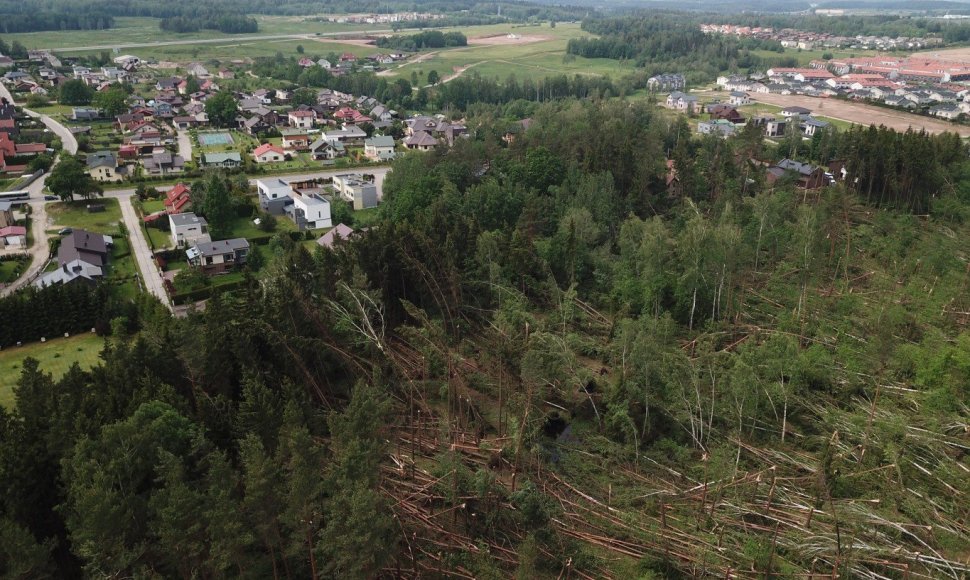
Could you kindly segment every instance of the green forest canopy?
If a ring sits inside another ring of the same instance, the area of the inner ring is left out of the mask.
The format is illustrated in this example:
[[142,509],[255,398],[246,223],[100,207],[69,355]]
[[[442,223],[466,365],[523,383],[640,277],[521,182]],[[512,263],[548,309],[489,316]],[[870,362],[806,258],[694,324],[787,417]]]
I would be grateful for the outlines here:
[[[205,311],[176,319],[147,297],[114,309],[101,364],[89,372],[75,368],[57,382],[25,363],[14,410],[0,414],[0,575],[19,577],[95,575],[373,577],[382,571],[413,576],[445,569],[471,576],[557,577],[566,566],[589,576],[688,577],[702,568],[716,577],[740,570],[784,576],[831,569],[846,577],[960,575],[969,538],[965,517],[970,330],[966,237],[970,232],[970,163],[960,140],[873,128],[829,133],[794,150],[801,158],[846,158],[860,185],[807,192],[767,181],[758,160],[778,157],[755,130],[731,140],[692,137],[686,120],[670,121],[644,102],[565,99],[549,103],[474,104],[466,113],[476,136],[445,149],[398,159],[386,181],[380,222],[350,243],[309,253],[303,245],[278,246],[279,258],[260,280],[210,300]],[[918,152],[919,167],[892,153],[889,143]],[[524,115],[534,119],[529,131],[513,130]],[[668,151],[676,173],[669,189]]]

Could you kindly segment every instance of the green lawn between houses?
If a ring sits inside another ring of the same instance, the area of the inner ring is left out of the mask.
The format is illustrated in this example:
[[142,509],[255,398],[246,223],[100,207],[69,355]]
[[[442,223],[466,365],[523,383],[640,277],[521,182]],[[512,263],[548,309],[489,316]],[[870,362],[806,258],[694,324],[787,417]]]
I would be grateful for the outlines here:
[[[70,227],[76,229],[83,229],[94,232],[115,236],[118,232],[118,225],[121,221],[121,212],[118,200],[111,198],[99,198],[91,200],[80,200],[52,203],[47,206],[47,212],[53,223],[59,227]],[[86,210],[88,205],[103,205],[106,211],[93,213]]]
[[57,338],[43,343],[37,342],[18,347],[10,347],[0,350],[0,405],[11,410],[15,403],[13,390],[19,378],[24,360],[29,356],[39,360],[41,370],[52,374],[55,380],[61,377],[76,362],[85,370],[97,365],[105,340],[93,333],[86,333],[66,338]]

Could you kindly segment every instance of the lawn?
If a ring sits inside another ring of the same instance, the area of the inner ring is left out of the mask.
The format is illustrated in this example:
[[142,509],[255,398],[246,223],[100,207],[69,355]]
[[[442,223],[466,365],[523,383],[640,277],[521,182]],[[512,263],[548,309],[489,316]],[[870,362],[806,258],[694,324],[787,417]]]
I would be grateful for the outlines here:
[[249,217],[238,217],[233,220],[230,237],[236,238],[237,237],[248,238],[260,237],[281,232],[289,232],[296,231],[296,227],[294,223],[285,216],[277,216],[276,227],[273,232],[265,232],[255,225]]
[[0,283],[9,283],[14,281],[20,277],[30,260],[8,259],[8,260],[0,261]]
[[[47,212],[53,223],[60,227],[69,227],[87,230],[104,234],[115,235],[118,231],[118,225],[121,220],[121,212],[118,200],[110,198],[100,198],[91,201],[80,200],[52,203],[47,206]],[[93,213],[88,212],[85,207],[90,204],[99,204],[105,206],[105,211]]]
[[143,227],[147,237],[150,241],[150,245],[155,249],[168,248],[172,246],[170,233],[154,227]]
[[61,378],[76,361],[84,370],[95,366],[99,360],[99,356],[104,344],[104,339],[92,333],[86,333],[67,338],[59,338],[42,343],[40,342],[32,343],[19,347],[10,347],[0,350],[0,405],[10,409],[14,404],[13,389],[19,379],[24,359],[31,356],[39,361],[41,370],[52,374],[55,379]]
[[165,205],[164,200],[158,199],[156,200],[146,200],[142,202],[142,207],[145,215],[153,214],[165,210]]

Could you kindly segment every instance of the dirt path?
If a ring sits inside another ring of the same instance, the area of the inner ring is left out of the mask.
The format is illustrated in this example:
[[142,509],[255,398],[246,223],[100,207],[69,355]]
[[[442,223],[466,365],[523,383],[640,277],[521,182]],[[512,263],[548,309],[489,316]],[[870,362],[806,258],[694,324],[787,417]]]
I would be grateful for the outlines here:
[[962,137],[970,137],[970,127],[961,125],[952,124],[947,121],[911,114],[864,103],[843,101],[837,99],[810,97],[801,95],[757,94],[751,96],[754,101],[783,107],[798,106],[810,109],[816,115],[867,126],[871,124],[882,125],[902,132],[910,128],[917,130],[924,129],[929,133],[956,132]]

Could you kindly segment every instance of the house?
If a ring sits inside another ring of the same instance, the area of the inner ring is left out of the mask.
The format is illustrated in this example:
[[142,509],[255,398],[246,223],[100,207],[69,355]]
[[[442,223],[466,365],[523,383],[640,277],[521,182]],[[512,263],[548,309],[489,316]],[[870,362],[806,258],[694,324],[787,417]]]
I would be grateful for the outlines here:
[[349,239],[356,232],[351,228],[342,223],[339,223],[317,240],[317,244],[322,247],[333,248],[335,244]]
[[7,248],[11,247],[18,248],[26,248],[26,237],[27,231],[25,226],[9,225],[0,227],[0,248]]
[[201,166],[208,168],[217,168],[234,169],[240,167],[243,162],[239,152],[229,152],[225,153],[204,153],[201,158]]
[[330,202],[324,197],[316,193],[301,194],[294,192],[289,195],[293,203],[284,207],[284,211],[297,226],[299,230],[327,228],[332,227]]
[[191,212],[184,212],[186,213],[169,214],[170,233],[172,241],[174,247],[179,248],[188,247],[198,242],[206,242],[211,241],[208,231],[206,219]]
[[269,130],[271,126],[259,116],[254,116],[242,122],[242,130],[251,136],[256,136]]
[[113,153],[109,151],[100,151],[88,155],[86,160],[87,172],[95,181],[104,182],[117,182],[122,181],[127,173],[123,168],[119,168],[117,159]]
[[403,141],[404,146],[409,149],[416,150],[427,151],[433,149],[438,145],[437,140],[428,133],[423,131],[407,137]]
[[13,59],[8,56],[0,55],[0,68],[8,68],[13,67],[15,63]]
[[812,111],[806,108],[797,106],[791,106],[785,108],[781,110],[781,115],[787,118],[810,115]]
[[169,77],[167,78],[162,78],[157,81],[155,86],[156,90],[161,91],[176,91],[179,83],[181,82],[181,79],[174,77]]
[[233,71],[226,69],[221,69],[218,74],[219,78],[224,79],[234,79],[235,75]]
[[104,269],[109,261],[113,240],[109,236],[78,229],[62,239],[58,249],[57,259],[59,268],[40,277],[34,284],[39,287],[44,287],[56,284],[64,284],[78,281],[94,285],[104,274]]
[[366,132],[355,125],[345,125],[343,129],[324,132],[323,137],[330,142],[340,142],[346,145],[356,146],[362,144],[367,137]]
[[258,164],[285,162],[286,160],[286,154],[283,149],[275,145],[268,143],[266,143],[256,148],[253,152],[254,159]]
[[282,144],[284,151],[304,151],[309,149],[310,143],[310,139],[305,130],[299,129],[284,129],[282,132]]
[[395,143],[393,137],[380,135],[365,140],[364,145],[364,153],[367,158],[373,161],[387,161],[395,159]]
[[257,187],[259,203],[262,210],[270,213],[274,215],[283,215],[285,206],[292,203],[291,196],[293,195],[293,191],[289,183],[279,178],[270,178],[266,179],[258,179],[256,183]]
[[780,180],[789,176],[794,176],[795,180],[795,185],[800,188],[808,190],[817,189],[829,185],[829,179],[823,168],[788,159],[784,159],[777,164],[768,168],[767,173],[767,178],[769,183],[773,184]]
[[647,81],[647,88],[651,91],[676,91],[686,87],[686,83],[684,75],[680,74],[663,74],[651,77]]
[[167,213],[172,214],[182,213],[187,207],[191,203],[191,199],[190,195],[191,191],[189,187],[182,183],[179,183],[166,193],[166,198],[164,201]]
[[751,103],[750,95],[748,93],[740,91],[732,91],[729,95],[729,103],[734,106],[740,106],[747,105]]
[[698,97],[692,95],[688,95],[682,92],[674,91],[667,96],[666,103],[666,107],[676,110],[683,111],[690,113],[694,112],[698,109],[699,105]]
[[99,109],[94,108],[84,107],[73,107],[72,109],[71,120],[76,121],[83,121],[96,120],[101,117]]
[[198,123],[195,117],[189,116],[177,116],[172,119],[173,126],[178,130],[187,130],[197,125]]
[[963,113],[957,105],[950,103],[945,103],[929,108],[929,114],[938,117],[949,120],[955,120]]
[[316,118],[316,113],[312,110],[295,110],[288,113],[287,117],[289,125],[294,128],[307,129],[312,128]]
[[377,105],[371,110],[369,115],[371,118],[381,122],[388,122],[392,121],[394,116],[394,112],[388,109],[382,105]]
[[343,143],[336,141],[332,142],[323,138],[319,138],[309,145],[309,150],[314,160],[332,160],[345,154],[345,149]]
[[364,180],[363,176],[359,174],[342,174],[333,176],[333,187],[346,200],[352,202],[355,210],[359,210],[372,208],[378,206],[378,199],[377,190],[375,184],[369,181]]
[[718,135],[724,137],[733,136],[736,132],[736,127],[734,123],[724,119],[712,119],[714,120],[705,121],[698,123],[698,132],[701,134],[709,134]]
[[322,59],[318,60],[316,64],[322,68],[328,70],[334,67],[333,66],[332,64],[329,60],[321,58]]
[[715,104],[709,105],[707,109],[711,120],[725,120],[734,124],[742,124],[745,122],[745,118],[740,114],[734,106],[717,103]]
[[801,129],[805,136],[810,137],[814,136],[817,131],[828,127],[830,123],[815,118],[810,116],[807,116],[801,120]]
[[186,250],[186,256],[189,263],[202,269],[204,273],[211,275],[223,273],[246,263],[250,250],[250,244],[245,238],[234,238],[229,240],[209,241],[199,241]]
[[152,175],[164,175],[183,172],[185,161],[181,156],[172,154],[170,151],[159,151],[153,152],[150,157],[144,158],[142,161],[145,171]]
[[764,135],[770,137],[784,136],[788,123],[788,119],[781,119],[769,116],[754,117],[749,123],[763,127]]
[[188,66],[186,70],[188,74],[197,77],[209,77],[210,75],[209,71],[205,67],[199,63],[193,63]]

